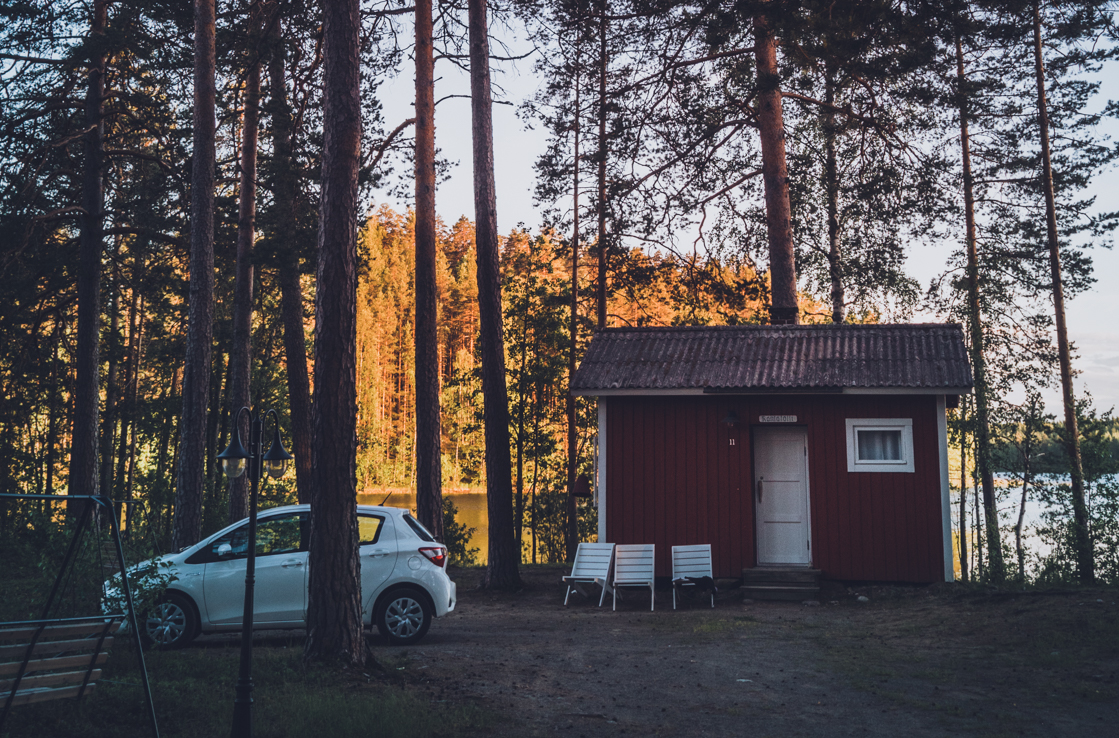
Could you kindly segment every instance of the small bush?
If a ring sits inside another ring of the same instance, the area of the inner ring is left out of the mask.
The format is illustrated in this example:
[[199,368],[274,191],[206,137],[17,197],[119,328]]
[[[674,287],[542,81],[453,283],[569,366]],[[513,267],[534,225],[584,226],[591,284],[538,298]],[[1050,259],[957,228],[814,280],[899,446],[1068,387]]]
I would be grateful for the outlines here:
[[477,566],[479,549],[470,547],[469,544],[476,529],[458,522],[457,518],[458,510],[450,496],[443,496],[443,511],[444,543],[447,547],[451,563],[457,566]]

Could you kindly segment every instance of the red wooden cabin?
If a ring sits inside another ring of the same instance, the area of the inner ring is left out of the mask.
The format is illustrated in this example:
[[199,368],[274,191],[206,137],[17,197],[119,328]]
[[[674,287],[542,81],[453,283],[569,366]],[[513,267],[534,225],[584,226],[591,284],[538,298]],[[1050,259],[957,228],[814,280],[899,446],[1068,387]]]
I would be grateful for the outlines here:
[[600,542],[657,543],[657,572],[669,574],[671,545],[711,543],[716,577],[737,577],[756,567],[801,567],[818,569],[826,579],[924,583],[953,579],[953,566],[949,510],[946,411],[973,383],[961,328],[957,324],[642,328],[608,329],[596,334],[571,386],[574,395],[598,397],[599,457],[596,484]]

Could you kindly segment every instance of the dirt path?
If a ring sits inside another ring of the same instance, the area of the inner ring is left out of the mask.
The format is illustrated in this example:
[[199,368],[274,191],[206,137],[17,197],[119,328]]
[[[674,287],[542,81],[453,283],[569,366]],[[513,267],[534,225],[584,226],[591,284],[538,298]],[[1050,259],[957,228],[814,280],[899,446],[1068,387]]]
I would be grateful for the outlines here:
[[[945,631],[963,604],[919,594],[862,604],[844,593],[839,604],[810,607],[795,603],[744,602],[738,591],[723,594],[714,610],[697,601],[673,612],[670,591],[658,591],[656,612],[649,613],[647,596],[629,595],[616,612],[578,597],[563,608],[560,567],[535,567],[525,572],[527,589],[514,595],[477,592],[470,572],[458,573],[460,604],[457,613],[435,623],[422,645],[411,649],[378,648],[381,660],[435,700],[476,701],[500,714],[499,724],[486,734],[509,736],[783,736],[1116,735],[1119,713],[1116,673],[1119,656],[1111,640],[1109,655],[1094,647],[1098,663],[1074,665],[1093,672],[1085,693],[1077,681],[1070,702],[1067,676],[1054,670],[1029,671],[1022,653],[975,641],[975,635],[1000,618],[965,618],[973,633],[944,644]],[[1115,631],[1117,607],[1100,606],[1100,625]]]

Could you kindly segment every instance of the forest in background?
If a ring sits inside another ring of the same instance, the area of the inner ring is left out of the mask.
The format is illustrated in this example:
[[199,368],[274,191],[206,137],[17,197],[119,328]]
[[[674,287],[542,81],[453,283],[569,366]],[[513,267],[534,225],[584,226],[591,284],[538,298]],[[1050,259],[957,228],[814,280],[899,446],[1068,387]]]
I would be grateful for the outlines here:
[[[980,392],[952,416],[952,443],[964,459],[953,497],[965,577],[1071,580],[1084,573],[1078,529],[1088,534],[1098,578],[1119,581],[1113,450],[1085,459],[1080,503],[1059,470],[1072,468],[1034,438],[1069,440],[1036,398],[1038,389],[1059,385],[1062,375],[1055,284],[1067,299],[1092,285],[1091,248],[1108,246],[1118,218],[1084,192],[1118,152],[1098,128],[1117,109],[1095,101],[1099,77],[1115,57],[1114,11],[1104,2],[829,2],[721,4],[603,1],[490,3],[495,24],[532,46],[539,91],[520,111],[548,134],[549,148],[520,186],[532,186],[547,215],[539,232],[515,231],[499,239],[514,528],[539,525],[547,561],[566,558],[570,446],[580,473],[593,469],[593,408],[578,402],[574,446],[569,442],[565,387],[571,362],[599,326],[750,323],[770,321],[775,289],[765,170],[764,100],[776,90],[784,108],[780,130],[787,152],[790,249],[799,322],[904,321],[918,308],[966,325]],[[191,286],[194,19],[188,2],[27,2],[3,8],[0,152],[0,491],[68,491],[78,396],[83,278],[98,274],[95,345],[97,488],[124,504],[129,529],[154,552],[170,549],[174,532]],[[218,16],[213,251],[214,315],[204,420],[202,532],[221,528],[236,513],[214,457],[230,441],[230,408],[246,403],[279,409],[285,439],[311,426],[293,391],[293,369],[312,370],[323,144],[323,38],[318,5],[297,0],[237,0]],[[416,214],[379,209],[360,219],[357,316],[357,487],[417,484]],[[432,214],[420,220],[434,234],[440,476],[445,486],[486,484],[475,222],[435,223]],[[384,120],[377,92],[384,80],[415,69],[413,5],[366,1],[361,12],[362,133],[358,180],[364,204],[379,190],[408,194],[415,183],[415,120]],[[1014,518],[991,519],[1008,494],[987,483],[995,470],[1022,476],[1026,495],[1054,502],[1048,553],[1018,554]],[[466,7],[436,4],[432,39],[441,65],[466,63]],[[51,524],[37,505],[0,506],[0,534],[10,541]],[[945,253],[944,270],[920,284],[905,273],[905,257],[914,244],[934,244]],[[100,255],[92,267],[82,260],[92,185],[101,192]],[[1078,398],[1088,457],[1114,425]],[[264,486],[269,505],[299,497],[291,478]],[[1043,49],[1046,116],[1039,116],[1035,48]],[[236,366],[251,354],[246,399],[236,401]],[[580,501],[580,537],[591,535],[593,509]],[[779,52],[776,74],[763,73],[767,43]],[[1053,279],[1051,247],[1059,240],[1062,283]],[[237,297],[247,263],[250,302]],[[572,261],[579,266],[572,321]],[[450,166],[439,158],[432,178]]]

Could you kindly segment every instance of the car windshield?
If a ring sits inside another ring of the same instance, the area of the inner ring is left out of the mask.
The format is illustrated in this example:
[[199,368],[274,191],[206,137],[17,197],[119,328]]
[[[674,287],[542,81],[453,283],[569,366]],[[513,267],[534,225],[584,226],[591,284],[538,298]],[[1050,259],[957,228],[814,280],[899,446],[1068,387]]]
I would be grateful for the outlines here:
[[421,540],[428,542],[435,542],[434,537],[418,521],[409,514],[405,514],[403,518]]

